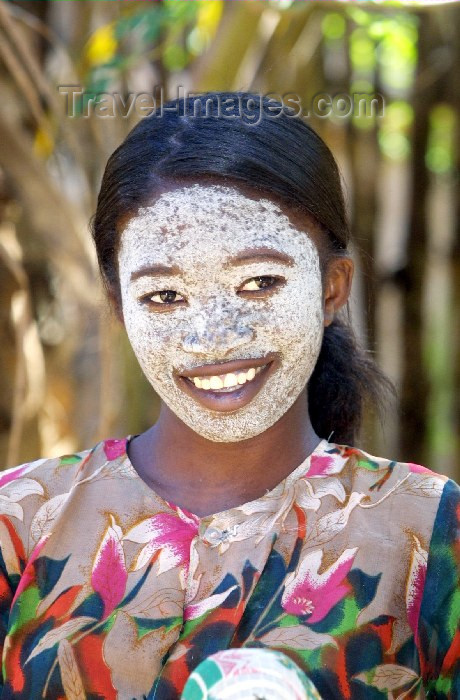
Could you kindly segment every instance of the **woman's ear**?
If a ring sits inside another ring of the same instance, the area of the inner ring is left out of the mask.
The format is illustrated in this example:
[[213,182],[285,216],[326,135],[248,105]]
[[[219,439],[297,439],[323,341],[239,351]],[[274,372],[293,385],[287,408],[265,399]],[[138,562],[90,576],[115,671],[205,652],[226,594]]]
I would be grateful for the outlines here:
[[347,301],[350,294],[354,269],[354,264],[351,258],[347,256],[345,257],[333,257],[329,262],[326,274],[324,297],[324,326],[329,326],[333,321],[336,313]]

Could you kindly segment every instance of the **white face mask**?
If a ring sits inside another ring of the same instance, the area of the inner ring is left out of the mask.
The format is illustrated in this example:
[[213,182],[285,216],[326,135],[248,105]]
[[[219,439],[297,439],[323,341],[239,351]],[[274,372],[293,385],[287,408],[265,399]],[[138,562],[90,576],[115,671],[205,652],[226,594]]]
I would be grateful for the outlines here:
[[[214,442],[235,442],[253,437],[265,431],[282,417],[303,391],[313,371],[320,351],[324,328],[320,263],[317,248],[306,232],[296,229],[278,206],[268,199],[253,200],[232,187],[216,185],[192,185],[162,194],[152,206],[140,209],[137,216],[130,220],[122,232],[118,256],[122,304],[125,326],[136,357],[153,388],[179,419],[200,435]],[[236,410],[216,411],[203,406],[179,386],[175,374],[208,364],[244,359],[265,358],[268,354],[277,356],[279,363],[252,400]],[[276,260],[230,265],[227,261],[253,248],[268,248],[293,259],[287,264]],[[154,275],[147,269],[152,266],[177,266],[182,271],[177,275]],[[260,276],[279,279],[275,286],[261,288],[251,279]],[[173,290],[177,295],[159,295],[162,290]]]

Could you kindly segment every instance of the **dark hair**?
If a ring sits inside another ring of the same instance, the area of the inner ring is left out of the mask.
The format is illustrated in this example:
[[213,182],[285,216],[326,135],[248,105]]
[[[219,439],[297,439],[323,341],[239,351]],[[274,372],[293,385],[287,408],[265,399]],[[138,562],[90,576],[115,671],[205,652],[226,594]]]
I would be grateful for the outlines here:
[[[331,256],[348,254],[347,247],[350,236],[338,169],[332,153],[314,130],[284,106],[275,117],[273,101],[255,94],[234,92],[213,92],[172,101],[138,123],[108,160],[103,177],[92,227],[102,278],[112,296],[119,300],[119,286],[116,254],[120,224],[174,181],[213,177],[231,183],[245,185],[276,196],[288,205],[313,215],[325,233],[325,253],[322,257],[322,268]],[[354,444],[360,429],[364,403],[367,398],[380,410],[384,407],[386,398],[394,388],[366,351],[358,345],[350,322],[348,303],[346,312],[325,329],[321,352],[307,388],[310,418],[314,429],[320,437],[333,439],[335,443]],[[257,123],[253,116],[257,104],[260,108]]]

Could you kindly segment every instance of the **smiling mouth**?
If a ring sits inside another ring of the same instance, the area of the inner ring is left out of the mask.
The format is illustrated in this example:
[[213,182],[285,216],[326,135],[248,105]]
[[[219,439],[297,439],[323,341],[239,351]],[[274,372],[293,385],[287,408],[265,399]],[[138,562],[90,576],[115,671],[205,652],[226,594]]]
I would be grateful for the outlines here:
[[254,381],[255,377],[268,365],[263,365],[256,368],[252,367],[247,370],[243,370],[217,375],[213,375],[209,377],[186,377],[187,381],[194,384],[194,386],[205,391],[210,390],[221,393],[230,393],[235,391],[248,382]]
[[[207,370],[205,365],[202,369],[204,373],[194,375],[189,371],[188,376],[176,375],[176,379],[180,387],[184,391],[196,401],[207,408],[218,411],[231,411],[239,409],[251,401],[260,390],[279,363],[274,356],[256,359],[252,367],[246,360],[246,367],[219,374],[210,374],[211,368]],[[212,365],[214,371],[220,365]],[[235,363],[227,363],[232,370],[230,365]],[[260,363],[265,360],[264,364]]]

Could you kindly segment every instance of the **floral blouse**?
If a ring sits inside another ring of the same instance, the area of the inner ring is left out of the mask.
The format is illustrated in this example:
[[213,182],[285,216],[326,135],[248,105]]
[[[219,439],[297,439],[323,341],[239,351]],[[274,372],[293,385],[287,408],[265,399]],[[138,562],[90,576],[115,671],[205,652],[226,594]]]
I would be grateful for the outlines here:
[[160,498],[138,475],[126,454],[127,439],[102,441],[92,449],[60,458],[42,459],[0,473],[0,640],[3,645],[3,676],[0,699],[173,700],[179,698],[190,672],[205,658],[221,649],[262,646],[288,654],[306,673],[325,699],[460,698],[460,487],[453,481],[418,465],[374,457],[361,450],[324,441],[287,477],[263,497],[214,515],[201,518]]

